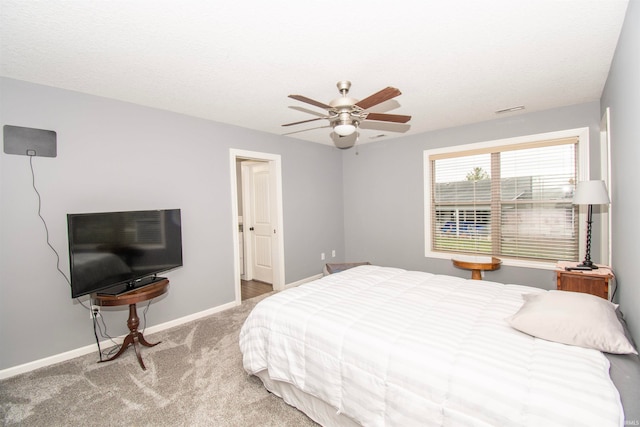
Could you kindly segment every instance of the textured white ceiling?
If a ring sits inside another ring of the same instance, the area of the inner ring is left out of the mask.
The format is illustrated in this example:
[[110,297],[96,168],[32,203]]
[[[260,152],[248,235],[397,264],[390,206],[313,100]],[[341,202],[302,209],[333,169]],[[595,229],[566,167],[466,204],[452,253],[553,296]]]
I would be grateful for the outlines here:
[[496,110],[524,104],[528,112],[598,100],[601,95],[629,0],[586,0],[338,1],[241,1],[174,1],[0,0],[1,76],[117,99],[276,134],[293,133],[289,136],[325,144],[334,144],[324,120],[287,128],[281,124],[314,118],[324,110],[287,98],[288,94],[299,94],[326,103],[340,95],[335,85],[340,79],[353,82],[349,95],[360,100],[385,87],[394,86],[403,91],[400,96],[371,110],[413,116],[408,125],[389,125],[371,121],[363,123],[359,143],[494,119]]

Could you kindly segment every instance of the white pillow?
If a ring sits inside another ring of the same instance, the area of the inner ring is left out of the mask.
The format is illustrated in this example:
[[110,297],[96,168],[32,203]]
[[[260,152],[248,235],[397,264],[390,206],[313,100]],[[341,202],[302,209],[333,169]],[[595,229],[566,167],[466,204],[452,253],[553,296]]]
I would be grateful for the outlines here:
[[622,354],[639,354],[624,334],[624,330],[616,314],[616,305],[602,298],[589,294],[576,292],[551,290],[546,292],[523,295],[525,302],[518,312],[505,320],[514,328],[529,335],[550,341],[594,349],[609,353]]

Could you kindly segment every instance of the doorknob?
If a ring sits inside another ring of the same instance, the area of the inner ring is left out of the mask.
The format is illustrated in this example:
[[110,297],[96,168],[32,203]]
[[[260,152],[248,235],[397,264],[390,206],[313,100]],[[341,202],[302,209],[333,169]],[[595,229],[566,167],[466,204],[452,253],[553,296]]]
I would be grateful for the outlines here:
[[250,231],[254,231],[254,227],[250,227],[249,231],[250,229]]

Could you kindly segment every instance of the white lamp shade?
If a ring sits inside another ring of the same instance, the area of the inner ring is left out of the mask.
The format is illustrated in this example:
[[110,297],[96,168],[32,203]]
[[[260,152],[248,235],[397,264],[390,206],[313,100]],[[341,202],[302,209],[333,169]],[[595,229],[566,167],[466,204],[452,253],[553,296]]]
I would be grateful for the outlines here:
[[586,205],[596,205],[609,204],[610,202],[606,185],[604,181],[600,180],[594,180],[590,181],[584,181],[578,182],[573,199],[573,204]]
[[347,136],[352,134],[355,132],[356,128],[353,124],[339,124],[334,127],[334,132],[339,135],[342,136]]

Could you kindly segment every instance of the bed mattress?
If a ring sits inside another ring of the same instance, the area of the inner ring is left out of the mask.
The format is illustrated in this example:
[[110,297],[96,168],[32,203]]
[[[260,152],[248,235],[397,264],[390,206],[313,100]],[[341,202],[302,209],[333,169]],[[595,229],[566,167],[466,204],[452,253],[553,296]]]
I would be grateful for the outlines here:
[[245,371],[291,387],[324,403],[342,417],[367,426],[453,425],[498,426],[514,425],[533,426],[620,426],[625,422],[618,392],[609,375],[609,361],[601,352],[537,339],[512,329],[505,320],[521,307],[524,293],[545,292],[535,288],[374,266],[360,266],[274,295],[260,302],[248,317],[241,331],[240,343]]

